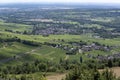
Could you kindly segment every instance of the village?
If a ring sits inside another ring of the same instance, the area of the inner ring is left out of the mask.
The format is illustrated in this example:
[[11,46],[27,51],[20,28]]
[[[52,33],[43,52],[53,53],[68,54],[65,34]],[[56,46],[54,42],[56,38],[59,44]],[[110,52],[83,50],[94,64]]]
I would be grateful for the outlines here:
[[119,59],[120,57],[120,53],[115,53],[115,54],[103,56],[104,55],[100,55],[96,56],[96,59],[101,60],[99,61],[110,60]]
[[78,30],[74,29],[66,28],[61,27],[57,27],[54,25],[55,26],[50,26],[46,28],[34,27],[32,33],[33,34],[41,35],[45,35],[56,34],[54,35],[63,34],[69,34],[74,33]]
[[[77,53],[81,54],[85,54],[83,53],[88,52],[94,50],[98,50],[108,52],[114,47],[110,46],[102,45],[101,44],[94,42],[90,44],[88,44],[82,41],[78,42],[70,42],[68,43],[72,46],[59,44],[51,43],[45,43],[45,45],[51,46],[55,48],[59,48],[65,50],[66,51],[66,55],[76,55]],[[64,41],[63,39],[62,41]]]
[[120,55],[120,53],[114,53],[107,55],[103,55],[99,54],[96,56],[92,54],[88,53],[90,54],[85,54],[83,53],[88,52],[94,50],[98,50],[106,52],[110,52],[113,48],[116,48],[116,46],[107,46],[96,43],[88,44],[86,44],[81,41],[82,43],[83,44],[72,43],[72,46],[76,46],[77,47],[72,47],[60,45],[58,44],[53,46],[53,47],[58,48],[60,48],[66,50],[66,55],[71,55],[82,54],[87,56],[88,58],[97,59],[101,61],[108,60],[109,60],[113,59],[111,60],[115,59],[119,59]]

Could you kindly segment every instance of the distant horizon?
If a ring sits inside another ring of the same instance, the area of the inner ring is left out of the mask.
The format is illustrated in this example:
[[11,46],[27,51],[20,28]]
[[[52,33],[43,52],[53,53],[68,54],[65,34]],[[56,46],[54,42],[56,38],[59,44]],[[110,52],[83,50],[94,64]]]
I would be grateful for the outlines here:
[[68,5],[77,4],[90,5],[117,5],[115,4],[120,5],[120,3],[102,3],[88,2],[81,2],[83,3],[77,2],[69,2],[71,3],[65,2],[12,2],[14,3],[11,2],[9,3],[0,3],[1,4],[5,5],[8,4],[67,4]]
[[27,7],[25,8],[30,7],[38,7],[42,6],[43,7],[47,7],[51,8],[56,7],[60,8],[61,7],[74,8],[85,8],[85,9],[90,8],[94,8],[101,9],[99,8],[105,9],[112,8],[110,9],[117,8],[115,9],[120,9],[120,4],[118,3],[113,3],[115,4],[111,3],[106,3],[108,4],[100,3],[69,3],[71,4],[65,3],[42,3],[44,2],[40,3],[34,3],[28,2],[30,3],[7,3],[1,4],[0,2],[0,8],[18,8]]
[[72,4],[76,3],[81,4],[120,4],[120,0],[8,0],[10,1],[6,0],[1,0],[0,3],[1,4],[9,4],[22,3],[26,4],[27,3],[50,3],[48,4],[57,3],[61,3]]

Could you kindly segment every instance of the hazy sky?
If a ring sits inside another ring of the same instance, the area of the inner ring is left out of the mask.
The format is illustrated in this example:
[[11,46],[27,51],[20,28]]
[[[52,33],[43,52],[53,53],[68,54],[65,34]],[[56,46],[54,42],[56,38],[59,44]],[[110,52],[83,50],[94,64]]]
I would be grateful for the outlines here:
[[120,3],[120,0],[0,0],[0,3],[14,3],[12,2],[16,3],[23,2],[21,3],[28,2],[36,2],[34,3],[39,2],[65,2],[70,3],[68,2],[72,3],[70,2],[79,3],[77,2],[82,3],[90,3],[88,2],[95,3],[93,2],[98,3]]

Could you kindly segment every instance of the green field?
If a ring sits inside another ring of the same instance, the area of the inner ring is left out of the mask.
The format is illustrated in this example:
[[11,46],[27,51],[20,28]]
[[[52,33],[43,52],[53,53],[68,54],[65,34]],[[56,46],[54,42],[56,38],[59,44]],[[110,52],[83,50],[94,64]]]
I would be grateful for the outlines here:
[[17,31],[21,32],[26,31],[31,31],[32,30],[32,26],[28,25],[21,24],[15,23],[6,23],[2,21],[0,21],[0,30],[4,31],[5,29],[9,30],[13,30],[13,32]]
[[[78,53],[79,54],[73,55],[66,55],[66,51],[63,50],[58,48],[50,47],[52,46],[43,45],[40,47],[35,47],[23,44],[17,42],[13,42],[11,43],[4,43],[0,44],[0,56],[2,56],[1,59],[2,60],[13,57],[13,56],[17,56],[18,54],[18,58],[21,54],[27,54],[24,56],[20,56],[21,57],[16,60],[10,61],[9,62],[10,64],[18,62],[30,61],[38,59],[44,59],[53,61],[58,62],[61,58],[65,60],[67,59],[74,60],[79,60],[80,56],[83,56],[86,60],[87,56],[85,55],[90,54],[91,54],[95,56],[99,54],[104,55],[106,55],[111,54],[115,52],[119,52],[119,48],[114,49],[109,52],[111,53],[97,50],[92,50],[94,51],[87,52],[83,55]],[[68,42],[73,41],[78,42],[82,40],[83,41],[87,42],[89,44],[93,42],[98,42],[105,45],[115,46],[119,46],[120,40],[119,38],[113,39],[104,39],[100,38],[98,39],[90,37],[89,37],[86,35],[67,35],[69,34],[63,35],[51,35],[48,37],[44,37],[41,35],[26,35],[18,34],[7,32],[1,31],[0,34],[1,34],[0,37],[4,39],[8,39],[13,37],[17,37],[21,39],[22,40],[32,41],[40,43],[48,42],[52,43],[56,43],[65,45],[69,45]],[[62,39],[64,39],[64,42],[59,41]]]

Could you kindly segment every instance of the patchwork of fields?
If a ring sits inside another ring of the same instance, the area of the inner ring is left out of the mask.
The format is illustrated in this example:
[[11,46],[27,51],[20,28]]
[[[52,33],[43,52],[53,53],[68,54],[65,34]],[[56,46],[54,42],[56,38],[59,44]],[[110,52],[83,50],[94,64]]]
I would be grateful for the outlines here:
[[[15,10],[11,8],[13,12],[8,10],[4,11],[4,9],[0,11],[0,78],[20,80],[46,80],[46,78],[49,80],[61,80],[64,76],[69,78],[64,80],[86,80],[90,78],[90,80],[102,80],[107,79],[109,75],[110,78],[115,73],[118,78],[120,75],[120,48],[120,29],[119,25],[120,17],[119,15],[120,11],[119,9],[81,9],[75,7],[75,9],[65,9],[61,8],[61,9],[57,8],[53,9],[44,9],[36,7],[37,8],[22,8],[22,7]],[[111,74],[109,71],[101,73],[107,67],[114,71]],[[100,74],[98,70],[102,70]],[[66,76],[67,72],[69,74]],[[114,79],[117,80],[119,79]],[[106,77],[107,74],[107,78]],[[97,75],[97,79],[96,78]]]

